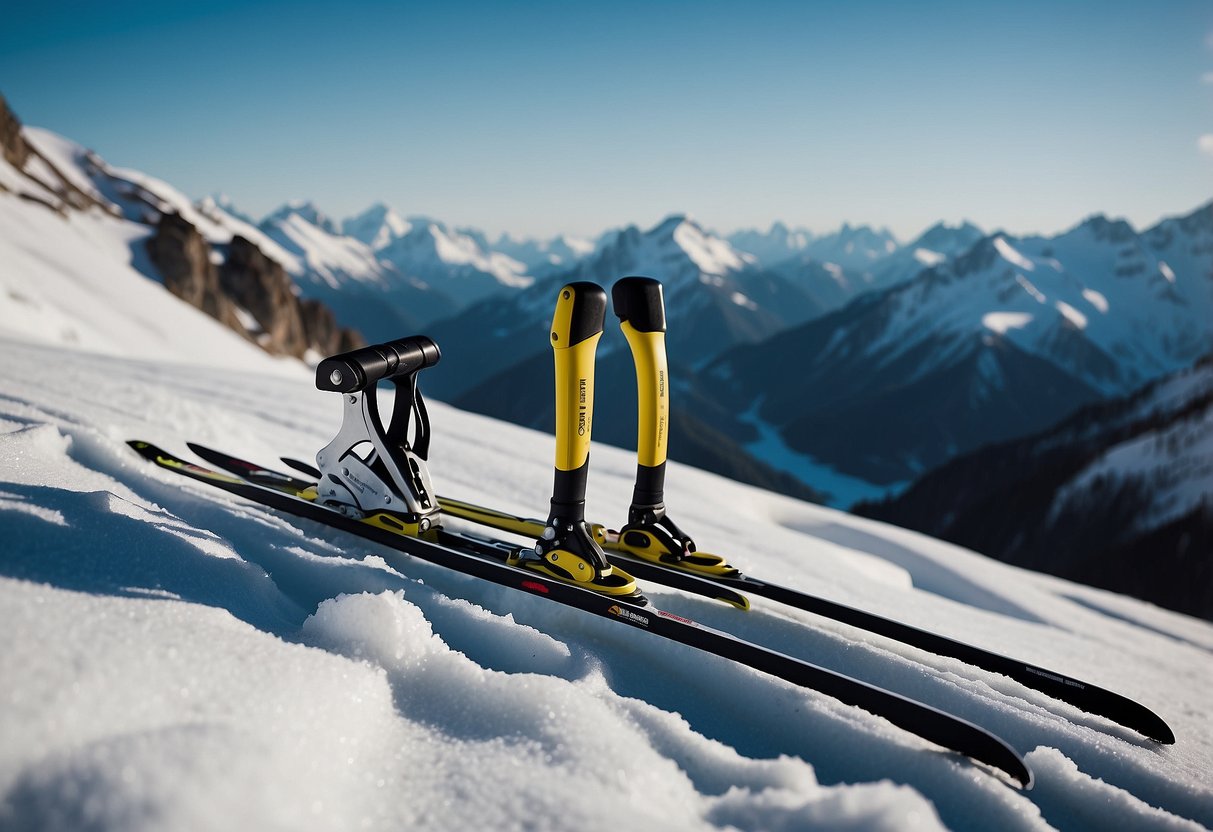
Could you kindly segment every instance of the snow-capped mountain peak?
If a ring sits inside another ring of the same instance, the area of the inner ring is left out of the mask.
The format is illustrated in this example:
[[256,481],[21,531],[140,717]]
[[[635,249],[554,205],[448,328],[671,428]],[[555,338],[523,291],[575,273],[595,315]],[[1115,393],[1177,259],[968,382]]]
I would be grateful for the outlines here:
[[703,275],[718,276],[741,270],[756,261],[755,256],[738,252],[724,239],[707,231],[689,215],[676,214],[669,216],[645,235],[660,247],[665,248],[673,245],[695,264]]
[[413,223],[405,219],[383,202],[377,202],[361,213],[342,222],[342,230],[345,235],[353,237],[366,244],[376,251],[383,248],[393,240],[406,234],[413,228]]
[[596,248],[594,241],[569,235],[561,235],[548,239],[534,239],[516,238],[506,232],[491,244],[491,248],[509,256],[526,265],[528,272],[550,272],[560,269],[567,269],[583,258],[593,253]]
[[281,206],[266,216],[262,222],[262,226],[276,224],[286,220],[293,216],[297,216],[303,219],[308,223],[332,235],[340,235],[341,231],[335,221],[320,211],[311,200],[294,200]]
[[916,238],[909,246],[918,249],[925,249],[949,256],[957,254],[970,247],[985,235],[979,227],[967,221],[963,221],[955,225],[950,225],[946,222],[942,221],[930,227]]
[[486,248],[484,235],[480,232],[454,229],[439,221],[428,218],[409,216],[409,229],[376,251],[378,255],[394,265],[401,273],[416,276],[468,303],[472,303],[503,289],[525,288],[534,282],[525,264],[504,253]]

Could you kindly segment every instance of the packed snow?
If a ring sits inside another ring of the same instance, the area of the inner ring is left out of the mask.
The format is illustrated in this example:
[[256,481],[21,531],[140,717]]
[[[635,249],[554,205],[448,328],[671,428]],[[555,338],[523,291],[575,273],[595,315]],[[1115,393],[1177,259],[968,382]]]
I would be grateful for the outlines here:
[[1032,314],[1017,312],[990,312],[983,315],[981,324],[986,328],[1001,335],[1005,334],[1008,330],[1021,328],[1029,324],[1033,318]]
[[1029,271],[1033,271],[1036,265],[1029,259],[1025,257],[1008,242],[1005,237],[999,236],[994,239],[993,244],[1001,257],[1016,267]]

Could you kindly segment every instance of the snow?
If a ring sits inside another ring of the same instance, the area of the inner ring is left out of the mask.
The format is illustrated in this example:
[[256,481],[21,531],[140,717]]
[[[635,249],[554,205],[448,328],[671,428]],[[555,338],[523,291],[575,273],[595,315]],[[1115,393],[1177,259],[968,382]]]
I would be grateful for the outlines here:
[[735,305],[752,310],[758,310],[758,304],[756,303],[741,292],[733,292],[730,297],[730,299]]
[[830,275],[836,284],[845,288],[848,284],[843,268],[838,264],[830,262],[826,262],[821,265]]
[[387,274],[374,253],[364,244],[352,238],[335,235],[297,213],[287,213],[267,227],[267,235],[294,257],[299,258],[305,265],[308,278],[335,289],[341,287],[344,282],[349,281],[383,287],[387,280]]
[[[85,149],[68,139],[48,130],[26,126],[21,130],[27,142],[51,163],[68,182],[79,190],[101,202],[106,202],[105,197],[98,189],[93,181],[80,168],[80,161],[86,153]],[[42,182],[50,187],[52,182]]]
[[707,233],[691,220],[682,220],[673,231],[673,239],[704,275],[723,275],[744,268],[746,264],[742,257],[727,241]]
[[[1125,395],[1160,376],[1179,371],[1213,348],[1213,283],[1208,278],[1213,262],[1213,224],[1208,223],[1209,205],[1186,216],[1169,219],[1139,234],[1126,224],[1095,217],[1057,236],[1012,238],[1002,234],[980,240],[962,256],[956,256],[885,291],[878,327],[862,326],[862,343],[847,338],[836,345],[884,365],[929,341],[933,360],[919,364],[922,375],[946,364],[949,355],[959,355],[979,329],[991,332],[990,322],[1019,349],[1049,361],[1108,396]],[[1022,326],[1003,327],[1009,321],[1027,321]]]
[[933,251],[920,247],[914,249],[913,254],[914,260],[926,267],[935,266],[947,259],[947,255],[942,253]]
[[1058,301],[1054,304],[1058,310],[1066,320],[1078,329],[1085,329],[1088,321],[1087,317],[1076,309],[1063,301]]
[[1027,292],[1030,297],[1038,303],[1043,304],[1047,302],[1047,298],[1034,284],[1021,274],[1017,274],[1015,277],[1016,282]]
[[1005,237],[999,236],[994,239],[993,244],[995,248],[1001,257],[1017,267],[1029,271],[1035,270],[1035,265],[1031,260],[1024,256],[1007,242]]
[[1029,324],[1033,319],[1032,314],[1015,312],[989,312],[982,316],[982,326],[1001,335],[1012,329],[1019,329]]
[[157,355],[166,363],[202,363],[265,372],[299,373],[298,365],[269,357],[198,310],[177,301],[161,285],[149,280],[144,243],[150,229],[95,209],[87,212],[71,211],[64,216],[0,192],[0,256],[0,335],[80,348],[119,356]]
[[1110,308],[1106,297],[1101,293],[1093,289],[1082,289],[1082,295],[1089,303],[1093,307],[1102,314],[1106,314]]

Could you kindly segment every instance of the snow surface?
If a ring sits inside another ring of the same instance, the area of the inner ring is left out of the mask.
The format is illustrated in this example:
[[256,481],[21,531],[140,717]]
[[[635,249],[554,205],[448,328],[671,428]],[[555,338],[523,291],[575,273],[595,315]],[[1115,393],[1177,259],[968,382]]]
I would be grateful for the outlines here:
[[994,239],[993,244],[1000,256],[1012,264],[1027,271],[1033,271],[1036,265],[1029,259],[1025,257],[1019,252],[1007,241],[1005,237],[999,236]]
[[[951,545],[671,464],[667,492],[672,509],[705,549],[726,552],[748,571],[1079,676],[1141,700],[1165,715],[1180,739],[1167,748],[1000,677],[757,599],[748,614],[659,587],[647,590],[659,606],[950,710],[1002,735],[1037,767],[1038,787],[1023,794],[995,774],[835,700],[524,594],[415,562],[392,569],[378,546],[282,516],[178,479],[136,458],[123,442],[138,436],[183,453],[187,437],[272,465],[280,453],[307,459],[336,430],[340,405],[315,389],[304,367],[266,359],[243,341],[228,349],[221,326],[203,319],[191,351],[214,366],[177,364],[163,331],[128,324],[114,304],[96,301],[93,328],[111,341],[109,355],[0,323],[0,616],[7,636],[0,644],[0,827],[19,829],[207,829],[498,828],[614,830],[621,824],[671,829],[1197,828],[1213,824],[1212,625],[1125,598],[1008,567]],[[543,510],[551,483],[552,437],[433,403],[432,469],[440,491],[527,514]],[[595,445],[588,503],[596,516],[622,518],[630,495],[634,456]],[[147,280],[146,316],[176,323],[188,308]]]
[[987,329],[1000,334],[1004,334],[1011,329],[1022,328],[1031,322],[1033,318],[1032,314],[1016,312],[989,312],[982,316],[982,325]]

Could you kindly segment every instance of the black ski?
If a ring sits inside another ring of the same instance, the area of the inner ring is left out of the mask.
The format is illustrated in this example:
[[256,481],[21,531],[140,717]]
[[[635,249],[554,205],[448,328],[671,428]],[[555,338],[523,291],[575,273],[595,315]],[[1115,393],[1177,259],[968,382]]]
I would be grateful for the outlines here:
[[[704,579],[750,594],[763,597],[942,656],[954,658],[980,668],[1007,676],[1023,685],[1134,730],[1160,743],[1173,744],[1176,738],[1167,723],[1151,709],[1125,696],[1057,672],[1002,655],[871,613],[803,592],[737,573],[731,576],[711,576]],[[448,514],[481,523],[489,527],[518,532],[542,528],[542,521],[510,515],[499,511],[440,497],[440,503]],[[623,550],[614,550],[608,541],[604,546],[612,559],[620,558],[625,567],[639,575],[638,563],[647,564],[646,577],[656,583],[665,579],[654,572],[669,575],[681,571],[675,566],[642,561]]]
[[[700,581],[763,597],[942,656],[958,659],[971,665],[1006,676],[1028,687],[1134,730],[1161,743],[1174,743],[1175,737],[1167,723],[1151,709],[1120,694],[1074,678],[871,613],[742,574],[732,576],[694,577]],[[542,531],[543,521],[514,515],[442,497],[438,499],[448,514],[505,531],[535,535]],[[285,481],[303,489],[310,483],[190,442],[189,447],[203,459],[259,484],[273,487]],[[624,550],[611,550],[607,544],[610,559],[621,561],[629,572],[647,581],[672,586],[690,573],[634,557]],[[705,596],[710,593],[692,588]]]
[[[393,529],[402,525],[384,512],[361,520],[352,519],[280,488],[271,488],[191,464],[148,443],[136,440],[129,443],[137,453],[162,468],[274,509],[363,537],[396,551],[466,574],[631,626],[744,665],[866,710],[917,736],[1003,771],[1026,789],[1031,788],[1032,773],[1020,755],[998,737],[969,722],[887,690],[746,641],[657,609],[646,601],[612,597],[555,580],[506,563],[507,548],[437,529],[427,532],[434,541],[406,535]],[[407,569],[406,561],[396,561],[393,565]]]

